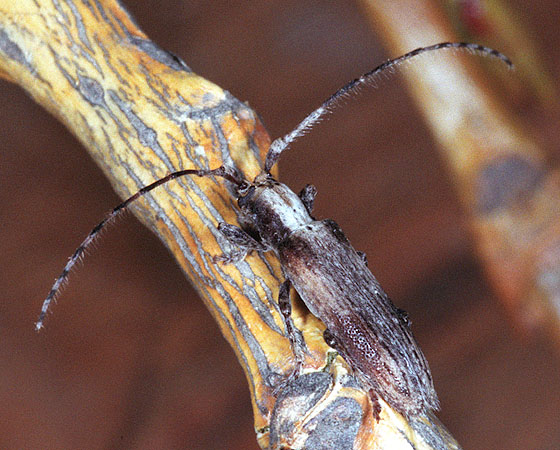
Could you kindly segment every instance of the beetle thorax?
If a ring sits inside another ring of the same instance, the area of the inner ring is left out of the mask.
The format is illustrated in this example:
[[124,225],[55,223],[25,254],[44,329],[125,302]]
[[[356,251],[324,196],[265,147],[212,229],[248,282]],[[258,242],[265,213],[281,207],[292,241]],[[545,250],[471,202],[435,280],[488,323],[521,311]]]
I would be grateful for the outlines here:
[[270,246],[275,248],[289,235],[303,226],[313,221],[301,199],[287,186],[275,180],[270,176],[259,176],[249,189],[246,195],[239,198],[238,203],[243,213],[250,217],[251,221],[258,232],[262,241]]

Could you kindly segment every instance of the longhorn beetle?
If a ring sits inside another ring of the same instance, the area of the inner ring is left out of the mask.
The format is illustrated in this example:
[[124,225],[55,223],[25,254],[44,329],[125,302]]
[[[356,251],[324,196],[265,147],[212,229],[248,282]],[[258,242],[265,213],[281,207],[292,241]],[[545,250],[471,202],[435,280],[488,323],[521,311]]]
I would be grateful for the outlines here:
[[336,223],[329,219],[316,221],[311,215],[316,190],[313,186],[307,185],[298,196],[290,188],[274,179],[269,173],[285,149],[298,137],[316,123],[344,97],[354,92],[359,86],[372,81],[380,73],[422,53],[448,48],[469,50],[497,58],[512,68],[512,63],[506,56],[495,50],[475,44],[447,42],[417,49],[384,63],[341,88],[301,122],[293,131],[273,142],[267,153],[263,170],[252,182],[243,178],[234,168],[222,166],[212,170],[183,170],[172,173],[142,189],[112,210],[89,234],[72,256],[45,299],[36,328],[41,329],[50,303],[55,297],[71,269],[103,228],[134,201],[161,185],[179,177],[189,175],[222,177],[232,183],[241,216],[250,229],[245,230],[222,222],[218,227],[225,236],[240,249],[236,254],[217,258],[225,261],[243,258],[250,251],[274,251],[279,259],[286,279],[279,288],[279,304],[297,361],[301,361],[290,316],[291,310],[288,290],[293,286],[309,310],[326,325],[325,341],[342,355],[365,386],[379,395],[395,409],[409,417],[417,416],[427,409],[438,409],[439,405],[428,364],[410,330],[406,313],[395,306],[367,267],[364,255],[355,250]]

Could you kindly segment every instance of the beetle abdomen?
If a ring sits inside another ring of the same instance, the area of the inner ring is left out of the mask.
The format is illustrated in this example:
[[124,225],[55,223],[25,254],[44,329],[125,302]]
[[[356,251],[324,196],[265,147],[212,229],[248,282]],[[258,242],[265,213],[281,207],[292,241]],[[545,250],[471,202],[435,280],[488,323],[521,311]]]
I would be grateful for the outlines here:
[[401,413],[412,416],[420,414],[426,408],[437,409],[439,405],[427,362],[402,315],[385,293],[358,253],[354,250],[336,223],[330,220],[313,222],[292,233],[279,246],[277,251],[285,273],[310,311],[324,322],[333,337],[336,349],[351,366],[361,380]]

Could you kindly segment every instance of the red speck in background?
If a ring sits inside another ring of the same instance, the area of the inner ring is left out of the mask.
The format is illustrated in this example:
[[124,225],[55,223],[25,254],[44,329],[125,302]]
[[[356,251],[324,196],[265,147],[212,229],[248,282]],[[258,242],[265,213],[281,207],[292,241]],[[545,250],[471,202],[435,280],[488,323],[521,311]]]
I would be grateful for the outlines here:
[[460,3],[460,19],[462,23],[467,29],[469,33],[480,36],[488,34],[490,28],[488,23],[485,18],[485,10],[484,6],[480,0],[462,0]]

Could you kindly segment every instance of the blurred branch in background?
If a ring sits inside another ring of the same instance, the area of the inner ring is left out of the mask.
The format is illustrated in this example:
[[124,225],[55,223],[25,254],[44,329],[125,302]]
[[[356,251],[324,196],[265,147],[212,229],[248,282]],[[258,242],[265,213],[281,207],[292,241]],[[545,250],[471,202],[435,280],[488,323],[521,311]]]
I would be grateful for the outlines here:
[[545,106],[550,106],[556,103],[556,90],[541,53],[533,40],[521,15],[502,0],[439,0],[447,14],[456,33],[461,39],[480,43],[491,47],[498,48],[515,61],[516,71],[514,75],[505,72],[491,62],[485,66],[498,78],[503,89],[510,93],[512,99],[536,98]]
[[[466,54],[448,53],[417,61],[404,72],[405,79],[418,105],[440,143],[441,152],[448,164],[462,203],[470,215],[476,246],[492,283],[521,332],[530,333],[544,330],[560,340],[560,173],[547,163],[547,155],[501,98],[497,82],[489,84],[479,70],[479,61]],[[409,49],[441,41],[452,41],[458,39],[442,10],[434,2],[410,0],[363,0],[363,4],[374,27],[384,39],[392,54],[399,54]],[[536,75],[529,87],[545,98],[552,92],[545,70],[532,59],[534,45],[517,26],[517,21],[507,23],[509,14],[494,2],[494,9],[482,18],[492,24],[493,38],[490,42],[500,50],[514,49],[512,59],[519,53],[531,52],[531,59],[520,58],[520,73],[503,71],[501,78]]]

